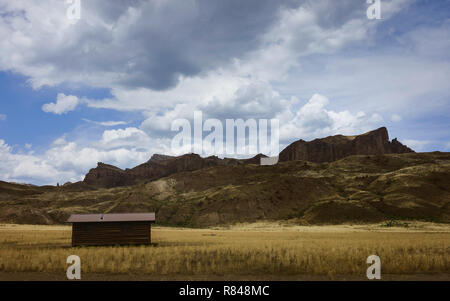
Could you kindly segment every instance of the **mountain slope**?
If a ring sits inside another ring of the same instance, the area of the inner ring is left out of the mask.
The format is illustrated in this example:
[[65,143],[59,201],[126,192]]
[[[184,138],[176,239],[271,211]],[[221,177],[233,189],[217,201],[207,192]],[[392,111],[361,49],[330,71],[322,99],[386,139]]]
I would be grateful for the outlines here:
[[332,163],[315,163],[303,161],[282,162],[273,166],[261,166],[250,164],[212,166],[193,171],[179,172],[151,182],[142,182],[136,185],[86,191],[73,189],[69,186],[55,187],[34,187],[4,183],[0,187],[0,222],[31,223],[62,223],[71,213],[128,212],[156,211],[158,224],[190,226],[198,227],[239,222],[250,222],[260,220],[284,220],[289,219],[305,224],[339,223],[354,222],[359,223],[374,222],[391,219],[417,219],[450,223],[450,153],[431,153],[416,153],[350,156]]

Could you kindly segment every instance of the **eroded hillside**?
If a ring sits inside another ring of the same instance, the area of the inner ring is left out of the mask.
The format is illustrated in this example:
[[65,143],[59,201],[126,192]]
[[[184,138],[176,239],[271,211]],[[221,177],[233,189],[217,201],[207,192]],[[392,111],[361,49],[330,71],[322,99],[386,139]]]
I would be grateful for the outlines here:
[[143,212],[156,211],[158,224],[202,227],[221,224],[262,220],[293,220],[303,224],[333,224],[349,222],[363,223],[394,219],[416,219],[440,222],[450,222],[450,153],[435,152],[363,156],[352,156],[330,163],[314,163],[303,161],[282,162],[273,166],[244,165],[230,166],[216,166],[190,172],[182,172],[154,181],[137,185],[95,190],[85,190],[81,187],[40,187],[0,183],[0,222],[43,224],[63,223],[71,213]]

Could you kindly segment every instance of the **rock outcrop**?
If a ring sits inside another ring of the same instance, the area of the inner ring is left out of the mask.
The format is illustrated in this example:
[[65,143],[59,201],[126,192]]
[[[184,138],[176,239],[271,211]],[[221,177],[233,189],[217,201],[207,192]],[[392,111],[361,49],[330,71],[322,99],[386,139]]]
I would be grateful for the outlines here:
[[96,168],[91,169],[86,175],[83,183],[91,186],[100,187],[112,187],[128,185],[133,184],[133,179],[123,170],[117,167],[99,162]]
[[149,162],[159,162],[175,158],[174,156],[170,156],[161,154],[155,154],[150,158]]
[[140,181],[152,181],[176,173],[193,171],[208,167],[223,165],[257,164],[259,156],[249,159],[241,160],[230,158],[221,159],[216,156],[212,156],[204,158],[196,154],[187,154],[177,157],[155,154],[146,162],[131,169],[127,169],[123,170],[117,167],[99,162],[96,168],[91,169],[82,183],[92,187],[97,187],[108,188],[135,184]]
[[159,155],[155,161],[154,156],[147,162],[133,168],[124,171],[136,179],[144,179],[151,180],[163,177],[174,173],[186,171],[192,171],[211,166],[223,165],[222,160],[217,157],[211,157],[203,158],[196,154],[188,154],[177,157],[173,157]]
[[[248,164],[255,164],[259,165],[261,158],[266,156],[262,154],[258,154],[252,158],[246,159],[225,158],[221,159],[216,156],[212,156],[204,158],[196,154],[187,154],[177,157],[158,154],[154,154],[148,161],[131,169],[127,169],[123,170],[114,166],[102,163],[98,163],[97,167],[90,170],[81,184],[94,188],[108,188],[135,184],[141,181],[151,181],[177,173],[182,172],[189,172],[209,167]],[[308,142],[301,140],[294,142],[281,152],[279,157],[279,161],[286,161],[301,160],[315,162],[329,162],[338,160],[351,155],[371,155],[414,152],[409,148],[402,144],[395,139],[390,143],[387,130],[385,127],[357,136],[348,136],[338,135],[315,140]]]
[[338,160],[351,155],[371,155],[394,154],[415,152],[413,150],[402,144],[396,139],[389,141],[388,130],[384,127],[358,136],[349,136],[337,135],[311,141],[298,140],[287,147],[280,153],[279,158],[281,162],[286,161],[301,160],[315,162],[330,162]]

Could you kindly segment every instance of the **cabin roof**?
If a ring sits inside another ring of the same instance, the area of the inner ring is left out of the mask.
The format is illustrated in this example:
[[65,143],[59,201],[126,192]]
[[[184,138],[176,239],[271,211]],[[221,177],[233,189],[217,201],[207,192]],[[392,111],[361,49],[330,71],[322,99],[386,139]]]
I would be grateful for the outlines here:
[[67,221],[68,223],[89,222],[125,222],[140,221],[144,221],[155,222],[155,213],[114,213],[112,214],[72,214]]

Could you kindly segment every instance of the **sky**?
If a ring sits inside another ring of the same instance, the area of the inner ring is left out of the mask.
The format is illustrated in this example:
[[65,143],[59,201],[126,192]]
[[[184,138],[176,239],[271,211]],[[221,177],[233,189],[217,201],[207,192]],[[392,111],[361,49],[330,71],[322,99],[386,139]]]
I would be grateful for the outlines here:
[[298,139],[310,140],[335,134],[354,135],[386,125],[391,139],[395,138],[417,151],[450,151],[450,0],[380,0],[381,19],[369,19],[366,13],[371,4],[363,0],[322,1],[294,0],[279,1],[265,0],[124,0],[118,1],[80,0],[80,10],[65,0],[0,0],[0,180],[41,185],[80,181],[99,161],[128,169],[146,161],[155,153],[172,154],[171,141],[176,134],[170,126],[178,118],[192,119],[195,111],[201,111],[204,118],[231,119],[278,119],[280,123],[280,148]]

